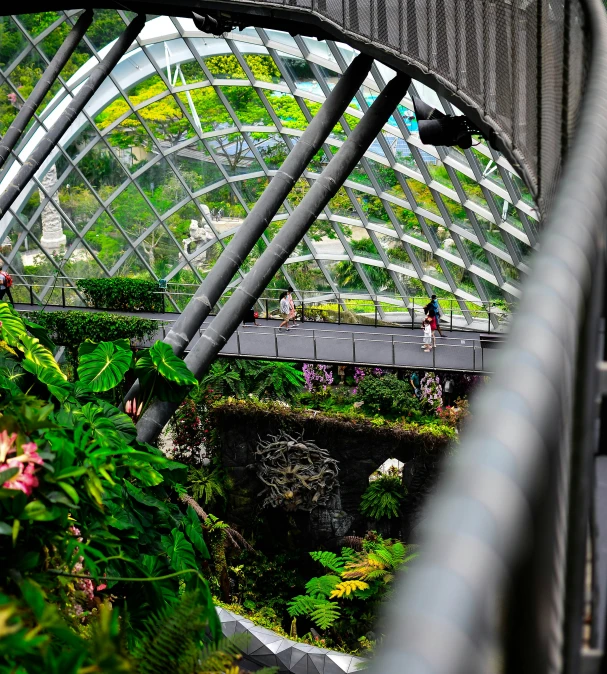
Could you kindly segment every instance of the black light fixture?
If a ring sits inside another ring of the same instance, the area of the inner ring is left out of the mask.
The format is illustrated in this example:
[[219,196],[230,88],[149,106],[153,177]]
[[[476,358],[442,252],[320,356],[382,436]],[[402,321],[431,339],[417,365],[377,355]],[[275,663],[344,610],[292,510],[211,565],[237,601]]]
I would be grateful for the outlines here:
[[220,36],[227,32],[230,32],[234,28],[236,24],[229,15],[223,14],[218,12],[202,15],[192,12],[192,16],[194,23],[199,30],[206,33],[218,36]]
[[462,149],[469,149],[472,145],[472,135],[481,133],[465,116],[459,116],[447,115],[426,103],[419,98],[413,97],[413,102],[418,124],[418,128],[420,139],[424,144],[439,146],[458,146]]

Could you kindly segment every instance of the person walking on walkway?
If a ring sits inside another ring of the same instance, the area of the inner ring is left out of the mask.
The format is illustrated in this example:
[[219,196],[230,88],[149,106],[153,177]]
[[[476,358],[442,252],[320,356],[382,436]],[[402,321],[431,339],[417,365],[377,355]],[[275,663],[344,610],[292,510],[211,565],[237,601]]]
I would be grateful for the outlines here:
[[293,326],[295,326],[296,320],[296,316],[297,316],[293,298],[292,294],[293,292],[293,288],[289,286],[287,292],[287,297],[289,304],[290,308],[289,315],[290,320],[293,322]]
[[287,293],[283,292],[280,296],[280,302],[279,306],[282,319],[283,319],[279,326],[279,331],[281,331],[283,327],[286,327],[286,330],[289,331],[289,325],[291,308],[289,302],[287,298]]
[[429,353],[432,349],[433,332],[432,327],[432,320],[429,316],[424,319],[422,326],[424,333],[422,349],[426,352]]
[[6,272],[0,264],[0,302],[4,299],[5,294],[7,295],[10,301],[14,306],[14,302],[10,288],[12,285],[12,277]]
[[441,337],[444,337],[440,327],[440,316],[441,318],[440,308],[438,303],[437,296],[433,294],[430,301],[429,306],[430,309],[433,310],[436,321],[436,325],[439,333]]

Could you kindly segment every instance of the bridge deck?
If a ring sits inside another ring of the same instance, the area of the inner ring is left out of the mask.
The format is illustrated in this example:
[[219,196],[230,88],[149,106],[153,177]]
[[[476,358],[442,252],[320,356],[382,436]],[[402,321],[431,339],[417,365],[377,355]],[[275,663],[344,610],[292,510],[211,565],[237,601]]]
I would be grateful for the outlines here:
[[[451,370],[475,372],[492,372],[495,366],[500,349],[482,348],[479,334],[466,331],[444,331],[445,338],[436,337],[436,347],[430,354],[422,351],[423,335],[421,329],[402,328],[310,322],[299,323],[288,331],[278,329],[279,321],[258,319],[259,327],[248,324],[239,328],[221,351],[221,355],[251,358],[276,359],[288,361],[331,362],[409,368]],[[176,320],[176,314],[164,314],[140,312],[111,312],[156,320],[160,323],[155,339],[162,339],[172,323]],[[41,307],[34,305],[16,304],[18,311],[38,311]],[[191,343],[192,348],[213,318],[209,317]],[[44,311],[65,311],[60,307],[48,306]],[[96,309],[83,309],[94,313]]]

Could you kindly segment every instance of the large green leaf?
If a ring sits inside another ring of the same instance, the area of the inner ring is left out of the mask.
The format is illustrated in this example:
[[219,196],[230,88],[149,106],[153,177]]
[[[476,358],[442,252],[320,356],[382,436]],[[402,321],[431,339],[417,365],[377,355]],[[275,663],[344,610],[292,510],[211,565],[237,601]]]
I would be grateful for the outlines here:
[[[152,358],[150,349],[146,349],[139,352],[135,368],[142,387],[146,392],[147,395],[156,395],[161,401],[181,402],[189,390],[189,386],[184,386],[161,375],[158,368]],[[184,363],[174,356],[183,366],[187,368]]]
[[168,380],[181,385],[196,385],[197,381],[195,377],[184,362],[174,354],[172,348],[167,344],[158,340],[149,350],[149,354],[154,365],[161,376]]
[[122,412],[116,407],[106,401],[98,400],[97,403],[102,409],[106,418],[111,421],[115,428],[123,437],[127,442],[133,439],[137,433],[136,428],[131,418],[126,414]]
[[84,383],[90,386],[93,391],[100,392],[110,390],[120,383],[131,365],[132,353],[116,346],[111,342],[100,342],[92,352],[85,354],[81,357],[78,372],[79,379]]
[[22,346],[18,347],[24,352],[26,362],[28,360],[37,365],[51,369],[58,373],[63,380],[68,379],[63,373],[55,360],[52,352],[41,344],[37,338],[25,334],[21,339]]
[[206,544],[202,535],[202,528],[200,520],[198,516],[190,504],[189,506],[184,521],[185,531],[188,538],[193,545],[201,554],[206,559],[210,559],[210,555]]
[[171,532],[171,536],[162,536],[161,539],[162,546],[170,559],[172,567],[177,571],[188,569],[196,568],[196,562],[194,550],[191,544],[182,532],[175,528]]
[[[78,348],[78,358],[81,359],[83,355],[86,355],[93,352],[99,343],[88,339],[82,342]],[[115,345],[119,349],[130,351],[130,343],[129,339],[125,338],[120,338],[112,341],[111,343]]]
[[0,320],[2,324],[1,333],[4,340],[11,346],[18,346],[21,340],[27,333],[23,321],[19,315],[5,300],[0,303]]
[[64,402],[68,397],[72,390],[72,385],[64,379],[63,375],[54,369],[33,361],[26,358],[22,363],[22,368],[32,374],[42,383],[48,388],[49,392],[57,398],[60,402]]
[[37,338],[41,344],[51,351],[55,351],[56,346],[49,336],[48,330],[43,326],[33,322],[23,319],[24,324],[30,334]]
[[117,442],[122,435],[116,427],[114,421],[110,418],[108,418],[107,414],[102,407],[94,403],[87,403],[80,409],[73,410],[73,418],[86,421],[95,432],[98,439],[108,442]]

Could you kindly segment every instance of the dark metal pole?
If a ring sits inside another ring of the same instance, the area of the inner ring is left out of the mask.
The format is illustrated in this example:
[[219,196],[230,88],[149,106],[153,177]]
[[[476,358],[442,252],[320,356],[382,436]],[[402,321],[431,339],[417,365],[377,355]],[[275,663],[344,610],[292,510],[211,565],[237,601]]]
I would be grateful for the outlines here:
[[21,192],[29,182],[58,143],[62,136],[74,121],[120,59],[125,53],[145,24],[145,15],[138,15],[129,25],[121,35],[105,58],[94,68],[88,78],[60,117],[40,141],[0,197],[0,218],[6,213]]
[[350,103],[369,72],[373,62],[372,58],[361,54],[354,59],[290,153],[230,242],[207,275],[191,301],[167,335],[166,341],[178,356],[183,352],[217,300],[280,208],[289,193]]
[[[175,354],[181,355],[222,294],[281,206],[292,188],[327,138],[369,73],[374,59],[361,54],[355,58],[329,95],[257,202],[228,245],[209,272],[191,300],[168,333],[164,341],[170,344]],[[139,383],[135,382],[124,399],[139,397]],[[269,318],[266,299],[266,319]]]
[[89,9],[82,14],[75,25],[65,39],[27,99],[0,142],[0,168],[4,165],[39,106],[46,96],[92,22],[93,16],[93,11]]
[[[399,73],[386,86],[319,177],[269,245],[185,359],[186,364],[197,377],[201,377],[237,327],[253,302],[257,300],[275,274],[298,244],[323,209],[337,192],[367,150],[404,96],[411,81],[409,76]],[[179,404],[156,401],[150,406],[137,425],[139,441],[154,441]]]

